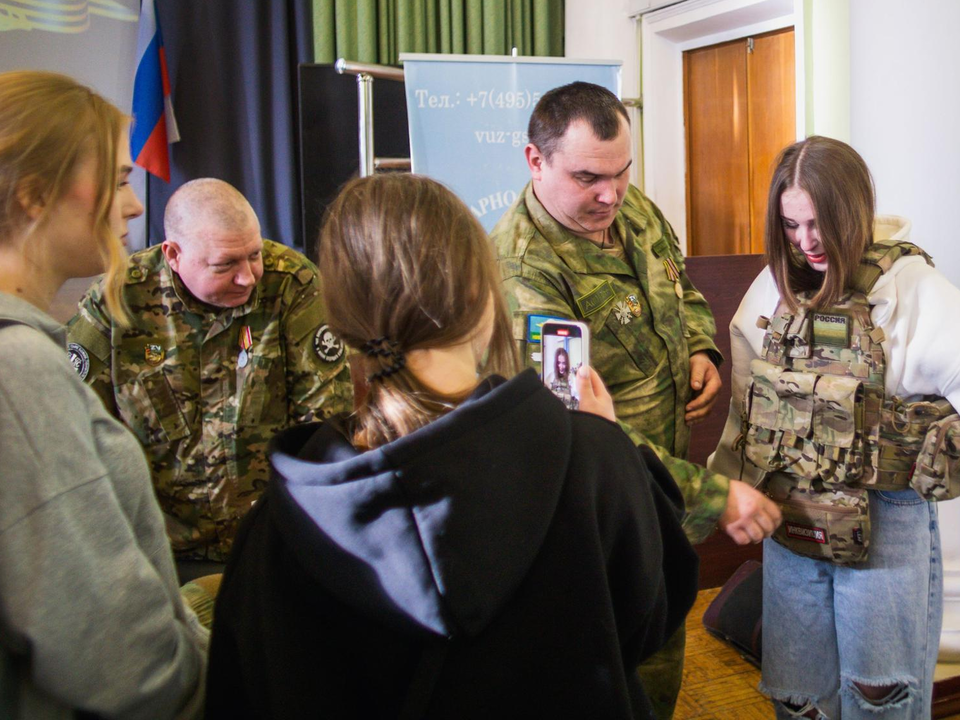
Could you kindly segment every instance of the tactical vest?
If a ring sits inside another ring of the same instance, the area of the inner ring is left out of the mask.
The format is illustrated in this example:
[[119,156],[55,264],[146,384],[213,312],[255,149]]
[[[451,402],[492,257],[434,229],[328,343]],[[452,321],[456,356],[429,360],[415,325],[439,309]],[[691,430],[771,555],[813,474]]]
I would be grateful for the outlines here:
[[761,317],[757,326],[764,328],[763,357],[751,361],[751,380],[744,399],[743,436],[745,458],[765,472],[765,491],[780,504],[785,520],[773,538],[793,551],[842,563],[864,561],[869,543],[868,490],[902,490],[913,485],[927,500],[955,497],[960,479],[960,419],[945,398],[929,396],[907,398],[886,397],[884,387],[885,362],[882,347],[884,332],[873,326],[867,297],[877,280],[902,256],[921,255],[932,264],[920,248],[906,242],[877,242],[866,249],[849,294],[829,310],[816,310],[808,306],[812,293],[799,295],[800,307],[794,312],[781,300],[772,319]]

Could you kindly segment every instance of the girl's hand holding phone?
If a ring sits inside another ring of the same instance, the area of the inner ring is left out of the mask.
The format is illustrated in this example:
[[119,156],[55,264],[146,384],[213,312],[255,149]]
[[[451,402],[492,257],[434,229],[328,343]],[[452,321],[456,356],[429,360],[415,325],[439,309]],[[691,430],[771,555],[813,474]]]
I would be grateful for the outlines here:
[[584,365],[578,369],[576,376],[576,383],[580,396],[579,407],[580,411],[592,413],[616,423],[613,401],[598,373],[591,367]]

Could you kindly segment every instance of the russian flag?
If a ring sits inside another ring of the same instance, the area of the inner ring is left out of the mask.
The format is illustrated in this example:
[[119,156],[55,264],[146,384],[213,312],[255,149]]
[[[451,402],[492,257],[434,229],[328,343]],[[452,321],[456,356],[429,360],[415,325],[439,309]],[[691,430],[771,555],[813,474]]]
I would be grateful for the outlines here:
[[130,138],[131,154],[135,163],[166,182],[170,182],[170,167],[168,143],[177,142],[180,138],[173,112],[170,85],[165,54],[159,22],[153,0],[142,0],[140,16],[137,53],[138,61],[133,94],[133,113],[134,121]]

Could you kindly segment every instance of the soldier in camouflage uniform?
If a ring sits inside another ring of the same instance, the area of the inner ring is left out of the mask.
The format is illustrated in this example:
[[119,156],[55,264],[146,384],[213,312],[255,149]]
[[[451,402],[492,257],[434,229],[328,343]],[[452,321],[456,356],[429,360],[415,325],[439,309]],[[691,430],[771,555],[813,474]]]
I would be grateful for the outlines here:
[[[689,440],[689,424],[706,416],[721,385],[716,365],[722,360],[713,341],[715,325],[706,301],[685,276],[683,260],[672,229],[655,205],[627,181],[631,157],[628,114],[612,93],[589,83],[573,83],[545,94],[531,117],[526,157],[533,179],[493,230],[518,345],[526,364],[536,367],[540,360],[539,324],[548,317],[583,320],[591,328],[591,361],[612,394],[618,418],[638,444],[649,444],[677,480],[687,505],[684,528],[692,542],[703,541],[718,524],[739,543],[756,542],[773,532],[780,514],[770,501],[752,488],[685,461]],[[644,685],[661,719],[671,717],[679,690],[684,646],[682,631],[666,647],[640,667]]]
[[151,465],[154,483],[183,579],[188,579],[192,563],[208,570],[226,559],[239,521],[261,493],[269,476],[265,446],[278,430],[352,408],[352,393],[343,345],[326,327],[317,268],[296,251],[262,238],[257,217],[242,195],[228,184],[210,178],[186,183],[170,199],[165,216],[165,243],[134,254],[129,261],[123,295],[131,316],[129,327],[106,311],[99,282],[90,288],[69,326],[70,355],[80,375],[100,395],[109,411],[128,425],[141,441]]

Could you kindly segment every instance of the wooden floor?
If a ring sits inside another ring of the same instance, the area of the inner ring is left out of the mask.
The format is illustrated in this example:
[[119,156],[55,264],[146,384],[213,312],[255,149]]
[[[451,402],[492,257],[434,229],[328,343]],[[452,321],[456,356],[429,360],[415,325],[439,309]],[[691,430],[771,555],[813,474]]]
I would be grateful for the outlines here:
[[734,718],[745,720],[770,720],[775,717],[771,704],[756,688],[760,678],[760,671],[745,661],[728,645],[708,634],[703,626],[702,617],[709,604],[719,592],[720,588],[701,590],[695,604],[686,621],[687,641],[683,683],[674,718],[678,720],[727,720]]
[[[702,617],[710,603],[719,592],[720,588],[700,590],[698,598],[686,621],[687,641],[683,684],[673,720],[775,720],[775,714],[769,701],[756,689],[760,679],[760,670],[742,659],[734,649],[707,633],[702,622]],[[960,715],[940,716],[941,720],[960,720]]]

